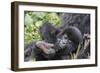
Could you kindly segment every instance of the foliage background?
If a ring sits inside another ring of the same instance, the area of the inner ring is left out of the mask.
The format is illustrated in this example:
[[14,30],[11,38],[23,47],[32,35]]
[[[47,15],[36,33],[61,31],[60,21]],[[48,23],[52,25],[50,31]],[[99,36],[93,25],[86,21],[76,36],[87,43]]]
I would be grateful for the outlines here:
[[29,43],[33,40],[36,41],[41,40],[41,38],[39,34],[39,31],[38,30],[41,25],[46,21],[50,23],[56,27],[57,25],[58,27],[61,22],[60,15],[60,13],[50,12],[39,12],[29,11],[25,11],[24,14],[24,18],[25,16],[24,21],[24,44],[28,44]]

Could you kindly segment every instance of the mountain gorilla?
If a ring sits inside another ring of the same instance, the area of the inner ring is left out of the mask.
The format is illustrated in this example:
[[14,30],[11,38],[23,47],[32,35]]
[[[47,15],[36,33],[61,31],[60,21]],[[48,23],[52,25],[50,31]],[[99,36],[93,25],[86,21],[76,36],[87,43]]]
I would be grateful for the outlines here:
[[[28,56],[32,56],[30,57],[34,56],[37,61],[48,60],[57,60],[70,59],[69,53],[70,54],[71,52],[75,52],[76,51],[79,44],[82,40],[82,36],[80,30],[77,28],[73,26],[65,27],[64,29],[60,29],[56,28],[49,23],[45,22],[47,23],[45,23],[41,26],[39,30],[42,40],[37,42],[34,44],[33,45],[33,41],[30,45],[32,46],[31,50],[32,49],[30,52],[27,50],[26,54],[25,52],[25,61],[29,61],[28,60],[28,59],[26,60],[26,59]],[[27,57],[28,52],[30,53]],[[28,49],[30,50],[30,48]]]

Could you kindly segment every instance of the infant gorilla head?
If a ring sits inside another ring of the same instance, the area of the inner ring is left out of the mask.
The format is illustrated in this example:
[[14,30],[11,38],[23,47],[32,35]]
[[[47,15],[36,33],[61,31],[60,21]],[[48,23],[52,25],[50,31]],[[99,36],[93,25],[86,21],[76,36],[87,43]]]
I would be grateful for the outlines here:
[[[82,39],[82,35],[79,29],[73,26],[69,26],[67,27],[66,27],[59,32],[59,34],[57,34],[57,42],[58,42],[60,47],[63,48],[64,48],[70,49],[70,51],[71,53],[73,49],[74,50],[76,50],[80,42],[82,42],[83,38]],[[72,49],[69,48],[72,47],[75,49],[70,48]]]

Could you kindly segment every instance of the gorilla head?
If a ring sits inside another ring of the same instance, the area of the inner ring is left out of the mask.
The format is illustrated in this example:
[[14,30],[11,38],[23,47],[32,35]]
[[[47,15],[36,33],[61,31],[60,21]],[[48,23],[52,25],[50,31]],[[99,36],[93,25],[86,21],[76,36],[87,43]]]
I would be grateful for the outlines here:
[[57,43],[58,41],[61,48],[65,48],[65,47],[69,49],[70,51],[68,52],[71,52],[77,49],[78,46],[81,41],[82,43],[82,35],[80,31],[77,27],[72,26],[68,26],[70,27],[67,27],[61,30],[61,31],[57,36]]

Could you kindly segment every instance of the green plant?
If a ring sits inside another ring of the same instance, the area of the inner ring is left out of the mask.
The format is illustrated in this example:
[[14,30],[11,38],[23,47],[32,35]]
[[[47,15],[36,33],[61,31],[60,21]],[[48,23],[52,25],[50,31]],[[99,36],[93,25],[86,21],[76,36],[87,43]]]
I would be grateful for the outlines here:
[[29,11],[25,11],[24,18],[25,16],[24,23],[25,23],[24,26],[24,43],[27,44],[32,41],[34,40],[35,41],[41,40],[41,38],[38,31],[39,27],[43,25],[42,24],[46,21],[50,23],[56,27],[59,26],[59,25],[61,21],[59,16],[58,13],[52,12],[39,12]]

